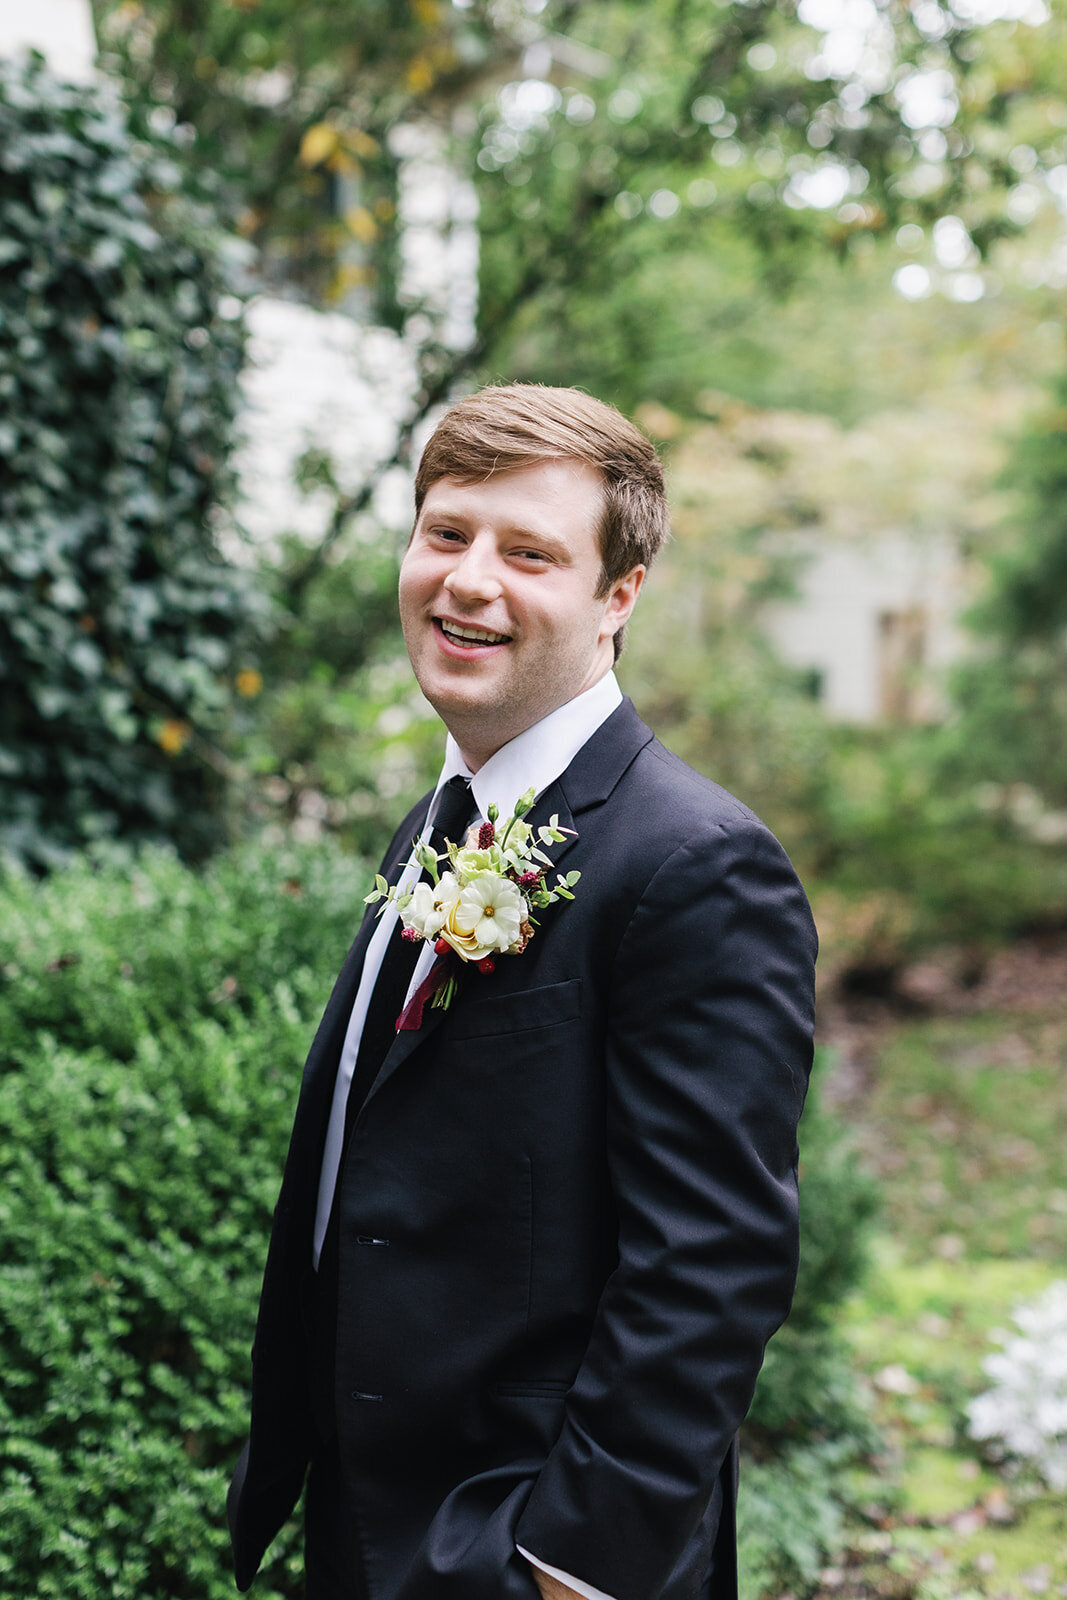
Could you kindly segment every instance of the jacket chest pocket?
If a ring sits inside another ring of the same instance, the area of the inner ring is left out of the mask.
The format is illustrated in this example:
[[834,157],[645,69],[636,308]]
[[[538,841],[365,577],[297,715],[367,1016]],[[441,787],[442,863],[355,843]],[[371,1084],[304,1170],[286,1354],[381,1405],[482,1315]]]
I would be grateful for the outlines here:
[[578,1019],[581,1013],[582,979],[573,979],[554,984],[505,994],[493,994],[476,999],[455,1016],[449,1029],[449,1042],[506,1035],[516,1035],[528,1031],[549,1029]]

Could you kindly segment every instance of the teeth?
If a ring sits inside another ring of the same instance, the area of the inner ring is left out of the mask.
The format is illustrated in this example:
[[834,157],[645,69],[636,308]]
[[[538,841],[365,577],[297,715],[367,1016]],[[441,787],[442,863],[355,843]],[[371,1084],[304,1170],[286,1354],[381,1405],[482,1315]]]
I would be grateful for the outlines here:
[[460,642],[483,643],[507,643],[509,636],[482,629],[467,627],[462,627],[454,623],[441,620],[441,626],[446,635]]

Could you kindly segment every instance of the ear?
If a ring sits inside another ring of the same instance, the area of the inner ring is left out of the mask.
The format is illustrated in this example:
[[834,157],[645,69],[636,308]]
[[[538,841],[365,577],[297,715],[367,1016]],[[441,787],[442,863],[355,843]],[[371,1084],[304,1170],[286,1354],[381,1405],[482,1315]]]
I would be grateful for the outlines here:
[[615,583],[606,599],[604,615],[601,628],[601,638],[613,637],[627,622],[632,612],[644,579],[647,568],[643,565],[637,565]]

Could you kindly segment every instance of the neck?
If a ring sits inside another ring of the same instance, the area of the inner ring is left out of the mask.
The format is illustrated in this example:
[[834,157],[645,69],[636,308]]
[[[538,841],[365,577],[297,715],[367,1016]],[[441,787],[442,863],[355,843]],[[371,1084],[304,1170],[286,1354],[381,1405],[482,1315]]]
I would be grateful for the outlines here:
[[505,746],[564,706],[572,703],[593,688],[614,668],[614,654],[609,650],[585,683],[564,700],[539,710],[535,714],[511,727],[493,729],[489,738],[484,715],[477,714],[468,719],[454,715],[446,721],[447,728],[455,741],[470,772],[474,774]]

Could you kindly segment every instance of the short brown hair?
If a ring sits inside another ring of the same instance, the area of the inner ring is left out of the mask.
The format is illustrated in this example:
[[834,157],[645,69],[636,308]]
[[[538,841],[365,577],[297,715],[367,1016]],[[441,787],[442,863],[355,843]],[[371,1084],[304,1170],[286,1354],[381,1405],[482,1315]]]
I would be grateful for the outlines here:
[[[649,565],[670,532],[663,468],[650,440],[615,408],[574,388],[521,383],[485,388],[453,405],[441,420],[422,454],[415,480],[416,516],[431,485],[446,476],[473,482],[550,459],[577,460],[600,472],[604,485],[604,508],[597,534],[602,564],[597,597],[607,596],[614,584],[639,564]],[[622,650],[624,628],[615,635],[615,658]]]

